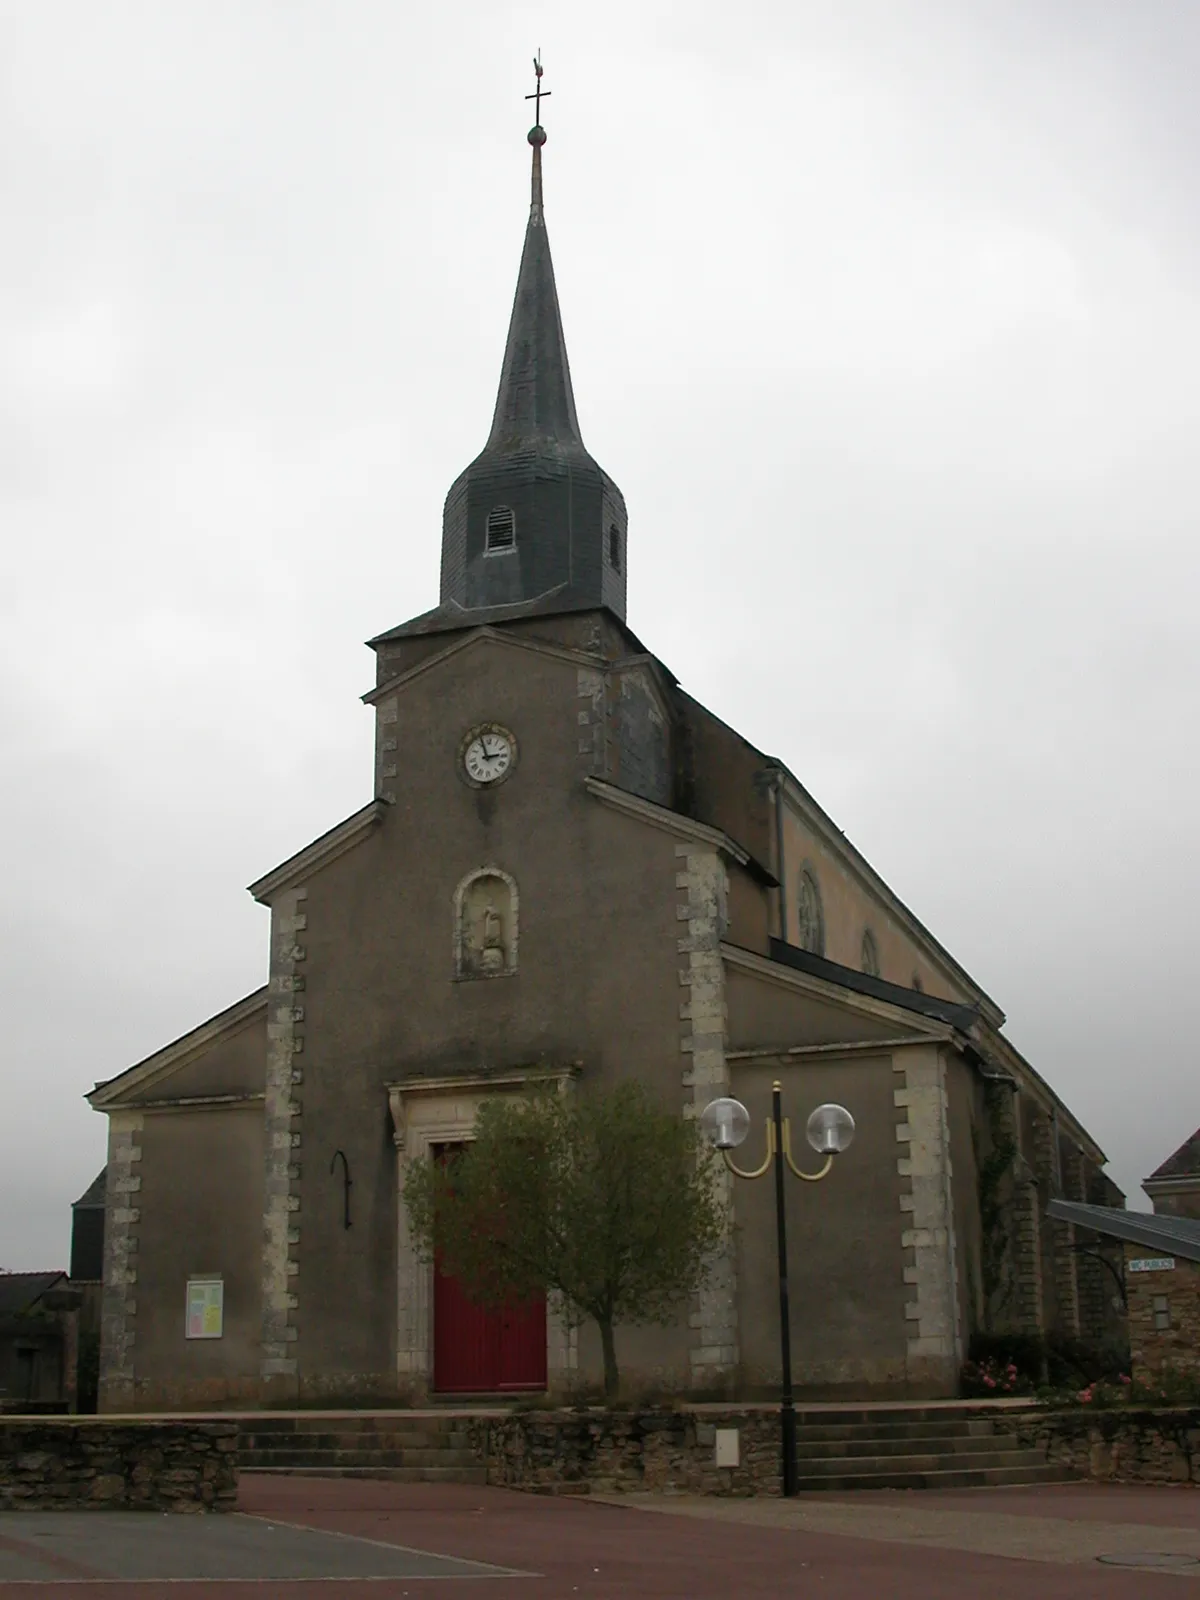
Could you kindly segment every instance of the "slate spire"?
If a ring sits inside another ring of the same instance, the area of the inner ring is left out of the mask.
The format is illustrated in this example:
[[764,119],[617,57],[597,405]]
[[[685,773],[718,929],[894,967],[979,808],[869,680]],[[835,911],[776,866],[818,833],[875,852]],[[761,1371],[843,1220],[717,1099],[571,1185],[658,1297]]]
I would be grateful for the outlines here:
[[[444,510],[440,602],[470,610],[498,608],[574,609],[603,605],[624,619],[626,580],[626,512],[622,493],[587,451],[580,433],[544,212],[541,163],[547,135],[539,120],[527,135],[532,149],[531,203],[491,428],[485,448],[451,486]],[[540,108],[540,66],[536,63]]]
[[539,125],[528,134],[532,149],[531,203],[488,448],[541,435],[552,441],[572,442],[582,447],[543,206],[542,183],[542,149],[547,135]]

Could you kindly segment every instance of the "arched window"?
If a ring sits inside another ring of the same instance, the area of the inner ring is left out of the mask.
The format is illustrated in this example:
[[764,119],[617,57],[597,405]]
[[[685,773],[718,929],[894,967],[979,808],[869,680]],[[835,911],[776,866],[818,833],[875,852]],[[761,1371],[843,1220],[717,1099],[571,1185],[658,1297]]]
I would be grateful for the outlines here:
[[864,974],[879,977],[881,973],[879,955],[875,939],[870,929],[865,929],[862,938],[860,966]]
[[806,867],[801,872],[797,905],[798,919],[798,942],[801,949],[823,956],[825,942],[822,906],[816,879],[810,868]]
[[621,571],[621,541],[620,530],[614,522],[608,529],[608,548],[610,564],[616,573]]
[[489,511],[486,524],[485,553],[499,553],[515,548],[515,519],[513,511],[509,507],[498,506]]

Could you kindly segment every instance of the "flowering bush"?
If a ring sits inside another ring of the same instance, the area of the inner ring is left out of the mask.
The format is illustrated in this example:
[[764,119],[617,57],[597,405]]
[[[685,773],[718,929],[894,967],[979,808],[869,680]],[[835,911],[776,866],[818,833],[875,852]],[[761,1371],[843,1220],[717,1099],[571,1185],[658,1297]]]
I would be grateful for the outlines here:
[[992,1357],[976,1361],[967,1361],[961,1370],[960,1381],[961,1391],[964,1397],[992,1397],[1027,1394],[1031,1392],[1031,1384],[1012,1361],[1005,1363]]

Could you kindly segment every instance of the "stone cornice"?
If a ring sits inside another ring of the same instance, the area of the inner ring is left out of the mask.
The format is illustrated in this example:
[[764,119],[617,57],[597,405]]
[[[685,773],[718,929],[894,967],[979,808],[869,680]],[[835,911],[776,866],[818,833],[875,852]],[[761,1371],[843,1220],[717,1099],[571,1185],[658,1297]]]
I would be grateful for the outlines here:
[[99,1084],[85,1097],[95,1110],[106,1111],[118,1108],[143,1110],[142,1104],[126,1107],[128,1096],[153,1084],[189,1062],[219,1040],[241,1030],[267,1008],[267,989],[263,987],[112,1079]]
[[1200,1173],[1157,1178],[1151,1177],[1143,1180],[1141,1186],[1146,1193],[1151,1196],[1160,1194],[1185,1193],[1200,1190]]
[[237,1109],[243,1107],[265,1104],[265,1092],[254,1092],[180,1097],[138,1101],[139,1111],[159,1114],[163,1113]]
[[280,889],[306,878],[355,846],[382,821],[389,807],[389,801],[377,798],[249,886],[247,891],[261,903],[269,903],[271,896]]
[[696,821],[597,778],[589,776],[584,780],[586,789],[598,800],[614,809],[679,837],[707,844],[742,866],[746,866],[751,859],[748,853],[725,833],[706,824]]
[[561,1093],[577,1080],[583,1068],[575,1062],[560,1066],[532,1066],[452,1075],[428,1076],[414,1074],[385,1084],[393,1127],[393,1141],[398,1149],[404,1150],[407,1136],[407,1115],[405,1107],[406,1100],[459,1094],[478,1095],[500,1092],[517,1092],[538,1084],[555,1084]]
[[605,669],[611,664],[603,656],[575,650],[536,639],[513,635],[494,627],[482,625],[457,638],[443,650],[433,652],[412,666],[362,695],[361,701],[371,706],[389,694],[406,688],[411,682],[455,656],[485,642],[499,643],[508,647],[554,658],[576,666],[583,665]]
[[726,1059],[730,1061],[781,1060],[806,1057],[834,1057],[845,1055],[885,1054],[902,1049],[927,1047],[931,1037],[943,1037],[948,1042],[953,1042],[953,1031],[946,1026],[942,1035],[900,1036],[875,1040],[824,1043],[785,1047],[778,1046],[726,1051]]
[[842,1009],[911,1029],[913,1037],[908,1042],[912,1044],[931,1039],[953,1041],[956,1032],[950,1025],[849,989],[828,980],[777,963],[737,946],[721,943],[721,953],[726,965],[766,981],[807,994],[834,1004]]

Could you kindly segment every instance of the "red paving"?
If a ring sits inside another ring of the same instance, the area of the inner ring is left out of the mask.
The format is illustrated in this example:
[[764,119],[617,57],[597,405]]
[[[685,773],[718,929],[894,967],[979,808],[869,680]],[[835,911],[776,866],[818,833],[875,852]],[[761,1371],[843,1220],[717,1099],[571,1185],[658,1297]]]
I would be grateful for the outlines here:
[[[45,1600],[248,1600],[346,1597],[350,1600],[412,1600],[469,1590],[476,1600],[496,1585],[501,1594],[565,1600],[575,1597],[676,1597],[699,1600],[715,1597],[822,1596],[824,1600],[1109,1600],[1147,1600],[1148,1595],[1186,1593],[1166,1586],[1176,1575],[1012,1560],[949,1550],[661,1515],[576,1499],[529,1496],[496,1489],[291,1478],[245,1477],[240,1509],[270,1519],[537,1572],[539,1577],[256,1582],[73,1582],[65,1572],[52,1583],[0,1582],[2,1596],[45,1595]],[[1114,1491],[1068,1488],[1061,1491],[920,1495],[920,1505],[1193,1527],[1200,1512],[1200,1497],[1186,1491]]]
[[986,1499],[977,1490],[898,1492],[890,1491],[860,1491],[850,1495],[807,1495],[800,1498],[827,1504],[834,1500],[860,1505],[876,1502],[893,1507],[907,1503],[925,1509],[979,1512],[982,1508],[1006,1515],[1025,1515],[1067,1521],[1138,1524],[1143,1526],[1200,1529],[1200,1493],[1188,1485],[1145,1488],[1123,1485],[1090,1484],[1085,1486],[1067,1484],[985,1491]]

